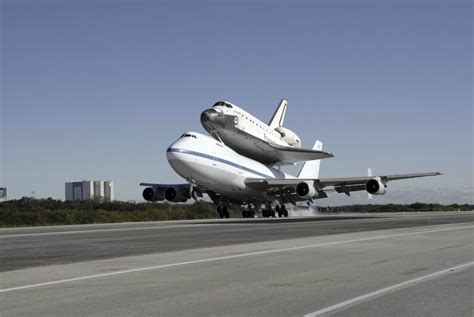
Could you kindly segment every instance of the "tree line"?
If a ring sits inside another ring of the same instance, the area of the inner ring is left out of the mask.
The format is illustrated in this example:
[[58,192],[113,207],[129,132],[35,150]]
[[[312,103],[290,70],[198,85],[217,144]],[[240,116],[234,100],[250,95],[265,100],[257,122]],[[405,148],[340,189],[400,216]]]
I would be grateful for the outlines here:
[[[11,200],[0,203],[0,227],[84,224],[126,222],[198,219],[207,219],[216,218],[215,208],[213,204],[205,201],[199,201],[191,204],[146,203],[122,202],[118,201],[110,202],[103,202],[94,200],[76,201],[63,201],[51,199],[22,198],[17,200]],[[446,205],[423,203],[416,203],[404,205],[393,204],[381,205],[353,205],[334,207],[320,207],[319,211],[323,213],[338,213],[353,212],[357,213],[404,212],[449,211],[469,211],[474,209],[474,205],[464,204],[456,204]],[[239,208],[234,206],[231,210],[234,217],[240,215]]]
[[196,202],[192,205],[180,204],[173,205],[168,203],[138,203],[114,201],[115,202],[102,202],[95,200],[73,201],[62,201],[49,198],[45,199],[22,198],[18,200],[11,200],[0,203],[0,226],[4,227],[23,226],[60,225],[106,223],[149,221],[178,220],[191,219],[204,219],[215,218],[215,213],[213,205],[202,201]]

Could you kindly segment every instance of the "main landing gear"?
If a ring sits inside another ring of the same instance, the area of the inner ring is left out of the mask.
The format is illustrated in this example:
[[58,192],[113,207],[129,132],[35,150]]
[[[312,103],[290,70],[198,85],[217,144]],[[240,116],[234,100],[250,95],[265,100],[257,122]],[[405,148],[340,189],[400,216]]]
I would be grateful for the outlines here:
[[255,208],[251,205],[247,205],[249,206],[242,206],[242,217],[245,218],[254,218],[255,216]]
[[[277,216],[281,218],[284,217],[288,217],[289,215],[285,205],[281,205],[281,206],[278,205],[273,208],[270,204],[266,206],[262,206],[257,209],[260,209],[264,218],[268,218],[270,217],[274,218]],[[250,204],[246,205],[242,205],[241,207],[242,213],[242,217],[245,218],[254,218],[256,213],[256,208],[253,204]],[[264,207],[263,210],[259,208]]]
[[274,208],[273,208],[270,206],[269,205],[266,209],[262,210],[262,216],[266,218],[271,217],[275,218],[277,214],[279,218],[284,217],[288,217],[288,212],[285,205],[281,205],[283,206],[277,206]]
[[230,212],[229,214],[228,207],[226,206],[217,206],[217,212],[219,216],[221,219],[225,218],[229,218],[230,216]]
[[272,217],[274,218],[276,216],[275,209],[274,209],[271,206],[267,207],[268,208],[262,210],[262,216],[265,218]]
[[275,210],[278,215],[278,217],[282,218],[283,217],[288,217],[288,212],[285,205],[280,206],[282,207],[278,206],[277,207],[276,205]]

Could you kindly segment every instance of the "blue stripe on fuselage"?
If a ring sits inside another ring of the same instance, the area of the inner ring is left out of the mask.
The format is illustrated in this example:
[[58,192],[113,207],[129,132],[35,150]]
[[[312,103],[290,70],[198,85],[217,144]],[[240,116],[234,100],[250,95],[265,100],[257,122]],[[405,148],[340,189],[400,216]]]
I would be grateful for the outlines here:
[[270,176],[251,169],[246,167],[227,160],[222,159],[218,157],[202,153],[189,150],[174,148],[168,148],[167,151],[168,152],[182,153],[196,156],[208,159],[210,160],[214,160],[227,165],[249,172],[262,177],[265,178],[276,178],[272,175]]

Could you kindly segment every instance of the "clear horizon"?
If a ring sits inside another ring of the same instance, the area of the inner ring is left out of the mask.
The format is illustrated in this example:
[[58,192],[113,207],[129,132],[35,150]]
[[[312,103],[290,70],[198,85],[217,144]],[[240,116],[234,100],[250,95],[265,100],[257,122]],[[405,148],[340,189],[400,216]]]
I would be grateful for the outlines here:
[[[1,2],[1,28],[0,187],[7,186],[9,199],[30,196],[64,199],[64,182],[87,180],[114,180],[116,199],[142,201],[140,182],[183,183],[166,161],[165,150],[182,132],[190,130],[205,133],[199,122],[200,113],[218,100],[228,100],[267,122],[281,98],[289,100],[285,126],[298,134],[307,148],[317,139],[324,141],[324,149],[335,154],[335,158],[321,161],[321,177],[363,176],[369,167],[377,174],[440,171],[443,176],[389,183],[387,194],[369,201],[365,192],[354,193],[350,198],[342,194],[314,202],[321,206],[333,205],[429,202],[440,203],[473,203],[474,190],[472,68],[472,1],[419,1],[415,3],[392,1],[313,1],[200,2],[136,1],[6,1]],[[285,169],[297,174],[298,166]]]

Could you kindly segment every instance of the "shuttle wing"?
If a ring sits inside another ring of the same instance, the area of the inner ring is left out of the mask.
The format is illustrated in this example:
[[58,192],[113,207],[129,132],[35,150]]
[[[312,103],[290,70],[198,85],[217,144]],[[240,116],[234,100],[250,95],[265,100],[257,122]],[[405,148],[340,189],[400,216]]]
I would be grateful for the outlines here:
[[[303,161],[309,161],[330,158],[335,156],[331,153],[323,151],[310,149],[285,147],[280,145],[270,143],[266,143],[268,147],[267,153],[274,153],[275,160],[282,163],[292,164]],[[262,149],[266,147],[266,145],[262,145]]]
[[245,156],[258,161],[264,164],[270,165],[279,164],[294,164],[303,161],[309,161],[334,157],[335,156],[331,153],[313,149],[295,148],[278,145],[268,141],[265,141],[243,131],[237,130],[232,131],[240,136],[234,140],[240,143],[237,152]]

